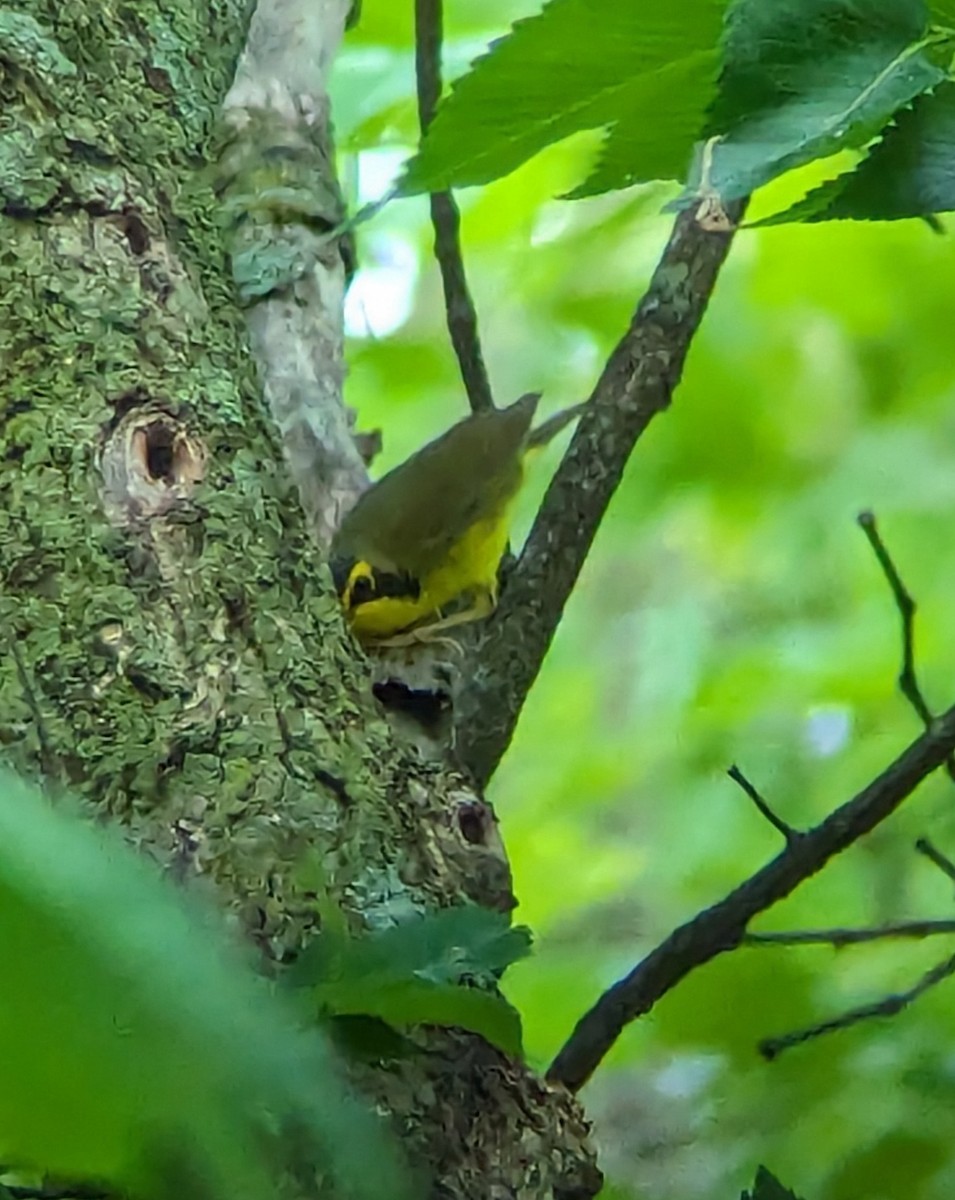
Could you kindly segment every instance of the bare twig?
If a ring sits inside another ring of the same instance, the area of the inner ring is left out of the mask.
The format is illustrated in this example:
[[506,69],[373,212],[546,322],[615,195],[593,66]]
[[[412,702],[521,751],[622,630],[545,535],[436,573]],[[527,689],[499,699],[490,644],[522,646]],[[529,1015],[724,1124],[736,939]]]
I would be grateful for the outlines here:
[[955,881],[955,864],[948,857],[944,855],[925,837],[920,837],[915,844],[915,849],[926,857],[947,876],[950,880]]
[[575,1091],[586,1082],[627,1024],[645,1013],[694,968],[741,944],[749,920],[792,892],[799,884],[820,870],[827,862],[887,818],[926,776],[943,764],[955,746],[955,710],[953,706],[861,792],[790,845],[726,897],[673,932],[624,978],[607,990],[580,1021],[548,1071],[548,1077]]
[[837,1017],[807,1028],[774,1038],[763,1039],[759,1044],[759,1051],[767,1060],[772,1060],[786,1050],[826,1034],[848,1028],[865,1020],[881,1017],[895,1016],[930,989],[955,974],[955,955],[953,955],[924,974],[917,984],[907,991],[889,995],[878,1001],[849,1010]]
[[888,584],[900,616],[902,628],[902,665],[898,678],[899,688],[927,728],[933,719],[917,680],[914,658],[914,620],[917,607],[914,599],[905,586],[890,554],[878,530],[875,515],[870,510],[858,514],[857,522],[865,534]]
[[893,922],[879,926],[860,928],[839,928],[812,930],[780,931],[745,934],[740,943],[747,946],[796,945],[826,945],[836,948],[882,940],[899,939],[918,939],[939,935],[955,933],[955,920],[940,920],[916,920]]
[[[915,664],[914,643],[914,621],[918,605],[905,585],[878,529],[874,512],[864,511],[857,516],[857,522],[863,531],[874,553],[889,587],[901,620],[902,648],[902,664],[898,677],[898,687],[926,728],[930,726],[933,716],[919,686]],[[950,757],[945,766],[950,777],[955,781],[955,758]]]
[[[467,285],[460,242],[460,215],[451,191],[444,191],[430,195],[430,208],[435,237],[435,253],[442,276],[448,328],[472,411],[494,408],[493,398],[480,344],[476,311]],[[423,136],[434,116],[441,93],[441,53],[443,34],[443,0],[415,0],[416,77],[420,128]]]
[[[480,785],[488,781],[510,742],[522,705],[535,679],[596,532],[634,446],[654,417],[669,406],[692,338],[699,325],[731,242],[732,232],[705,232],[697,222],[697,209],[680,213],[659,263],[627,331],[611,355],[580,418],[573,439],[548,490],[520,559],[507,581],[497,611],[485,624],[468,674],[469,684],[457,701],[455,743],[459,761],[471,771]],[[745,204],[729,205],[732,222],[737,223]]]
[[784,838],[788,846],[801,836],[799,832],[776,815],[755,787],[748,779],[739,767],[735,764],[727,770],[728,776],[739,785],[744,792],[751,800],[761,814]]

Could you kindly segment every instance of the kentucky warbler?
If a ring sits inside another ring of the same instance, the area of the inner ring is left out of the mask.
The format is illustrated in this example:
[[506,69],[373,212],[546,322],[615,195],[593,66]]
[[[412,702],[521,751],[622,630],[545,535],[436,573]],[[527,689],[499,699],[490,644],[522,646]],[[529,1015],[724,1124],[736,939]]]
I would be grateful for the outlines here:
[[[509,511],[524,478],[524,462],[529,452],[542,446],[580,412],[581,405],[560,412],[532,432],[531,425],[540,395],[532,392],[505,409],[475,412],[421,449],[366,490],[345,517],[332,543],[330,563],[335,583],[353,631],[363,641],[389,646],[423,641],[449,627],[488,616],[496,604],[498,567],[507,545]],[[466,608],[446,616],[440,610],[463,597],[471,601]]]

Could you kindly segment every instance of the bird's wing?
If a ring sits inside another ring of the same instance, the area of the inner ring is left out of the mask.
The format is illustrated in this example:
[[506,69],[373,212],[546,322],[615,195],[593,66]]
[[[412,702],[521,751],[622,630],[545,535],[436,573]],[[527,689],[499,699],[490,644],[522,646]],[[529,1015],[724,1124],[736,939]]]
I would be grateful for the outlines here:
[[477,520],[497,514],[519,487],[521,476],[521,453],[538,399],[530,395],[505,409],[473,414],[400,464],[363,494],[343,522],[336,540],[336,548],[380,565],[405,570],[419,577],[438,566],[464,532]]

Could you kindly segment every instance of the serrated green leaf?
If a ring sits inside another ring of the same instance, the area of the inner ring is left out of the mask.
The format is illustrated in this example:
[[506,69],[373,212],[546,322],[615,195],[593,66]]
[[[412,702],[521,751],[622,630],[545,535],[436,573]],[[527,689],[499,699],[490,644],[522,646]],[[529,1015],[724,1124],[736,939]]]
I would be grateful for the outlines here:
[[478,1034],[507,1054],[516,1057],[521,1056],[521,1026],[519,1014],[501,995],[478,988],[449,983],[437,983],[421,979],[372,978],[358,980],[343,980],[318,989],[317,997],[325,1010],[333,1014],[373,1016],[400,1030],[418,1025],[434,1025],[461,1028]]
[[845,219],[862,220],[890,220],[930,215],[955,210],[955,84],[945,83],[930,95],[920,97],[910,109],[902,113],[857,168],[813,190],[801,201],[784,212],[754,223],[760,225]]
[[[652,179],[684,179],[690,163],[690,150],[699,134],[701,117],[698,104],[698,86],[701,80],[715,81],[719,60],[718,52],[714,49],[686,56],[655,71],[634,77],[620,97],[620,116],[607,130],[595,168],[583,183],[568,194],[567,199],[575,199],[631,186]],[[653,122],[645,119],[648,112],[656,113]]]
[[742,1194],[741,1200],[798,1200],[795,1194],[783,1186],[770,1171],[761,1165],[758,1169],[753,1190]]
[[899,110],[946,78],[940,62],[948,49],[944,35],[928,30],[928,13],[922,0],[773,0],[736,0],[728,19],[724,45],[725,67],[710,124],[710,154],[699,155],[691,182],[676,206],[681,207],[715,191],[724,201],[744,196],[785,171],[842,149],[863,146]]
[[228,950],[213,918],[202,918],[116,839],[54,809],[23,782],[5,772],[0,775],[0,1162],[68,1178],[97,1181],[155,1200],[181,1195],[184,1176],[195,1180],[197,1193],[209,1197],[267,1197],[275,1194],[265,1125],[290,1119],[315,1150],[317,1165],[369,1198],[392,1193],[396,1158],[376,1123],[344,1094],[324,1040],[295,1028],[291,1016]]
[[[706,53],[716,46],[727,0],[644,0],[639,5],[611,0],[552,0],[538,15],[520,21],[458,80],[436,115],[417,156],[410,161],[399,187],[403,194],[484,183],[510,172],[545,147],[578,131],[626,123],[636,159],[626,167],[631,182],[669,177],[683,169],[716,86]],[[667,80],[641,81],[667,67],[683,71],[681,87],[663,99],[659,86]],[[660,112],[670,104],[675,110],[675,120],[658,123]]]

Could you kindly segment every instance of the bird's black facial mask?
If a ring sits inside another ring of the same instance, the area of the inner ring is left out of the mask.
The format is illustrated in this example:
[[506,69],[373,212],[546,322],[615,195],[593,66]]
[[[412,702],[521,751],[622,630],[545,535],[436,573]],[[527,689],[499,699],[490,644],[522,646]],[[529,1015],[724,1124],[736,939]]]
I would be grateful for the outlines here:
[[391,572],[375,568],[362,561],[338,559],[331,561],[330,566],[337,591],[348,609],[354,609],[375,600],[391,597],[415,600],[420,596],[420,584],[413,576],[404,572]]

